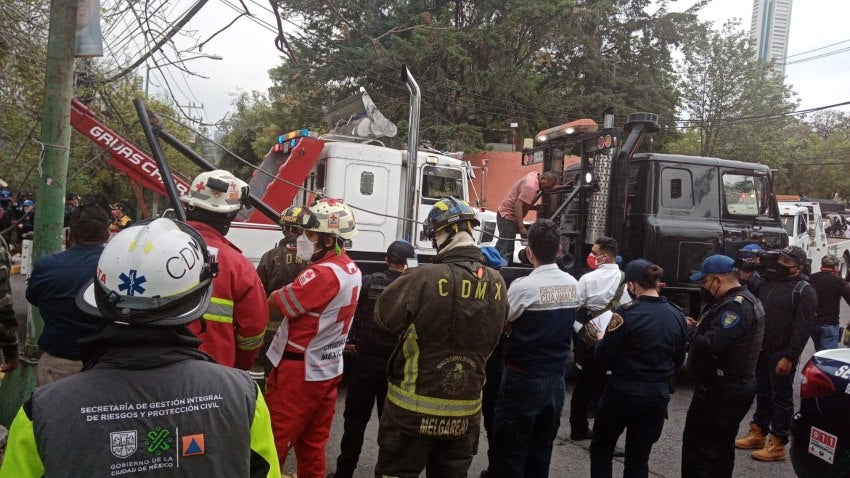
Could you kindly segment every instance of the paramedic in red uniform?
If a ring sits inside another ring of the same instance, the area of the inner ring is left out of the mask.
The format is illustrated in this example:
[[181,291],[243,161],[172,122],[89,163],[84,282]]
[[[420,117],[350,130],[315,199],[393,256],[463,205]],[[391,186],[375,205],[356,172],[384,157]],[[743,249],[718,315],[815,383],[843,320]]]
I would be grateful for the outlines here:
[[304,232],[297,240],[297,255],[311,264],[293,282],[270,294],[268,304],[272,320],[283,320],[266,354],[274,367],[268,378],[266,395],[271,415],[276,446],[282,467],[289,449],[295,448],[298,478],[324,478],[326,471],[325,446],[328,440],[343,366],[342,355],[356,307],[361,281],[361,272],[345,252],[342,244],[357,233],[352,211],[339,199],[323,198],[307,206],[298,219]]
[[237,247],[225,238],[231,223],[248,198],[248,185],[223,169],[200,173],[192,183],[189,193],[179,198],[185,205],[187,222],[201,234],[209,247],[215,251],[220,270],[213,282],[213,294],[210,305],[202,320],[189,324],[189,328],[202,342],[199,348],[211,356],[220,364],[245,370],[250,370],[261,348],[268,318],[264,288],[253,266]]

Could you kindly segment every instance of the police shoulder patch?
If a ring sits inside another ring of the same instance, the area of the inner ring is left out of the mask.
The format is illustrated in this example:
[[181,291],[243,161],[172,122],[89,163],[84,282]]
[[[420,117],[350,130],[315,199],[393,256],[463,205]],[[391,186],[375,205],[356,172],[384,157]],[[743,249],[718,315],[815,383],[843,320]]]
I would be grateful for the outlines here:
[[733,327],[737,325],[741,320],[739,315],[734,312],[730,311],[725,311],[721,317],[721,324],[724,329],[728,329]]
[[613,313],[607,327],[607,332],[612,332],[619,328],[624,323],[624,319],[618,313]]

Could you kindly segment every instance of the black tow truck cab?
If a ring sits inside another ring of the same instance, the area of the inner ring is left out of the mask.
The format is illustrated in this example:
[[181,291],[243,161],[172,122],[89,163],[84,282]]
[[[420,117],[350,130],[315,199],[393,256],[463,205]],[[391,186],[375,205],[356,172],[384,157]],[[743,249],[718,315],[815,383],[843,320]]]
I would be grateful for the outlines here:
[[[737,259],[738,250],[746,244],[758,244],[767,249],[783,248],[789,241],[782,224],[774,192],[772,172],[766,165],[714,158],[652,153],[636,153],[645,135],[658,130],[657,115],[649,113],[633,113],[624,127],[625,137],[621,140],[621,129],[613,127],[613,115],[607,115],[603,129],[595,129],[593,120],[580,120],[538,133],[538,140],[545,139],[543,145],[523,151],[523,165],[543,163],[543,170],[557,172],[562,182],[553,192],[542,194],[538,217],[550,218],[559,224],[564,255],[558,258],[559,265],[577,277],[587,271],[586,258],[594,241],[601,236],[611,236],[619,242],[623,265],[633,259],[644,258],[664,268],[664,294],[691,314],[696,314],[700,308],[699,285],[690,282],[689,277],[700,269],[703,259],[712,254],[723,254]],[[565,167],[568,157],[578,157],[578,163]]]

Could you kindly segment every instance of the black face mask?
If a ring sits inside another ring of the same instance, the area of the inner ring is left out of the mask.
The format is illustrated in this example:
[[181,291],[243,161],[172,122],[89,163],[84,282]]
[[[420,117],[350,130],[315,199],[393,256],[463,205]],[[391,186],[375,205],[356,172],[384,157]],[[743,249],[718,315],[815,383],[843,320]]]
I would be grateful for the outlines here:
[[788,278],[790,277],[792,272],[790,267],[786,265],[777,262],[776,267],[776,271],[777,277],[782,278]]
[[632,298],[635,299],[637,298],[637,295],[634,288],[633,287],[629,287],[627,283],[626,290],[627,288],[627,291]]
[[704,303],[711,304],[715,303],[717,301],[716,300],[713,294],[707,289],[703,287],[700,288],[700,293],[701,299]]

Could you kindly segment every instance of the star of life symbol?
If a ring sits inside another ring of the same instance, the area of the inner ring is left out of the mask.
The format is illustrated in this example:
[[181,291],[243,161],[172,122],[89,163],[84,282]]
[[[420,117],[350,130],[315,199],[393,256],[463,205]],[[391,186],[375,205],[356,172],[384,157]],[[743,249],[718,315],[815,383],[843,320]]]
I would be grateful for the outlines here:
[[126,431],[110,432],[110,440],[111,452],[115,457],[123,459],[128,457],[136,451],[137,447],[137,430],[132,430],[130,431]]
[[137,276],[137,270],[131,268],[129,275],[122,272],[119,276],[119,278],[122,282],[118,286],[119,291],[127,291],[127,296],[133,296],[136,294],[144,294],[145,290],[142,286],[146,281],[145,276]]

